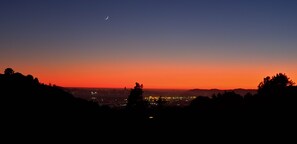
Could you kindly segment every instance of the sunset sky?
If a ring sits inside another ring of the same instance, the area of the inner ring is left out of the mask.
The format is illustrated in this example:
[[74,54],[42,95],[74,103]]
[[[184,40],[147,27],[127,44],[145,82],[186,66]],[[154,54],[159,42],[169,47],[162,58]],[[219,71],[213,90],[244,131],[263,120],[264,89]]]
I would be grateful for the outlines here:
[[293,81],[297,82],[297,0],[292,0],[0,0],[0,67],[1,71],[8,67],[24,74],[31,74],[46,84],[50,83],[62,86],[71,87],[132,87],[136,81],[144,84],[144,88],[217,88],[221,89],[242,88],[255,88],[264,77],[274,75],[279,72],[286,73]]

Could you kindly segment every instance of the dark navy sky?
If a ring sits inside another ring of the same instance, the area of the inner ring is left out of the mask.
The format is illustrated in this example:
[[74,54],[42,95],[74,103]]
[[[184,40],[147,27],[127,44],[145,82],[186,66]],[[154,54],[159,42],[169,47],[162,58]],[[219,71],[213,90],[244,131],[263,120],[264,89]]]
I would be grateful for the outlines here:
[[[166,87],[166,82],[161,86],[159,81],[146,80],[161,77],[168,81],[173,85],[167,87],[191,87],[205,83],[206,87],[235,87],[235,84],[226,84],[227,79],[230,79],[230,71],[239,70],[231,75],[239,75],[234,80],[240,87],[255,87],[262,77],[280,72],[284,72],[296,76],[297,47],[297,1],[293,0],[0,0],[0,68],[10,67],[37,75],[46,82],[51,81],[68,86],[72,84],[79,86],[91,85],[96,86],[117,86],[121,87],[137,80],[145,82],[152,87]],[[105,75],[105,77],[93,76],[83,78],[74,82],[67,82],[71,77],[64,79],[63,73],[70,70],[76,74],[97,75]],[[217,85],[211,85],[198,75],[205,74],[200,71],[213,72],[209,77],[221,76],[226,78],[213,78],[212,83],[222,83]],[[239,78],[243,71],[252,70],[251,74],[244,72],[248,77],[256,77],[251,82],[246,79]],[[129,74],[138,70],[142,73],[149,71],[157,71],[153,74],[140,74],[134,77]],[[185,75],[197,76],[195,83],[187,77],[181,78]],[[176,72],[170,76],[161,73],[165,71]],[[183,85],[175,85],[171,83],[186,83]],[[118,81],[114,79],[123,79],[123,81]],[[138,64],[138,69],[133,66]],[[108,15],[109,19],[105,20]]]

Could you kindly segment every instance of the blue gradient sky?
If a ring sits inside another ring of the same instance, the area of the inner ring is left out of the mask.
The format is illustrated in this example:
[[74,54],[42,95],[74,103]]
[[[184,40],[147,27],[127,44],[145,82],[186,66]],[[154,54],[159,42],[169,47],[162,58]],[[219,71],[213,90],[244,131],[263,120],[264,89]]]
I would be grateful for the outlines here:
[[[248,88],[256,88],[257,84],[266,76],[281,72],[285,73],[297,82],[297,69],[296,65],[297,59],[297,1],[292,0],[146,0],[26,0],[0,0],[0,69],[11,67],[26,74],[32,74],[40,78],[42,82],[49,83],[49,82],[64,86],[121,87],[133,85],[136,80],[149,87],[164,88],[235,88],[239,87]],[[104,19],[109,16],[109,20]]]

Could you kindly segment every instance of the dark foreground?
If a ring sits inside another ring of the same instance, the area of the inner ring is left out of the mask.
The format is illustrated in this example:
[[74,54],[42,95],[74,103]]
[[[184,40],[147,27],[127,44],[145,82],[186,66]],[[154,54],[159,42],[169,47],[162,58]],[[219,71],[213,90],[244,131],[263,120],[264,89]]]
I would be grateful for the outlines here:
[[185,141],[190,139],[198,141],[205,139],[209,141],[213,139],[220,138],[235,140],[240,139],[236,142],[243,142],[260,138],[266,140],[272,140],[281,138],[283,142],[295,138],[296,131],[297,89],[293,86],[270,90],[270,93],[261,91],[257,94],[253,95],[247,95],[243,97],[232,92],[215,95],[211,98],[205,97],[199,97],[192,101],[191,106],[183,107],[149,106],[120,108],[110,108],[106,106],[100,106],[95,103],[74,97],[60,88],[55,86],[50,86],[39,83],[37,79],[32,76],[25,76],[19,73],[0,74],[1,102],[2,111],[1,118],[1,127],[3,138],[12,137],[11,141],[21,137],[32,139],[42,138],[43,140],[52,139],[59,137],[65,138],[69,136],[71,140],[84,137],[89,137],[84,140],[92,140],[124,141],[129,140],[133,142],[138,142],[138,138],[142,139],[139,143],[143,142],[163,140],[172,141],[177,140],[181,140]]

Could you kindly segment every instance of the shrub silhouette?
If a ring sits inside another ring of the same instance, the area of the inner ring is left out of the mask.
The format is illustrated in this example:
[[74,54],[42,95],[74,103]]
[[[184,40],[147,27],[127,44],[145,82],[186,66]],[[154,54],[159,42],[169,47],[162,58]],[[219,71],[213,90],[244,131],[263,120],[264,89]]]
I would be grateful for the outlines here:
[[5,75],[10,75],[14,74],[14,70],[11,68],[6,68],[4,72]]

